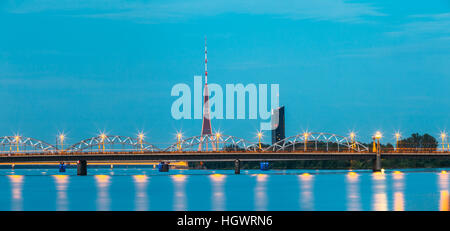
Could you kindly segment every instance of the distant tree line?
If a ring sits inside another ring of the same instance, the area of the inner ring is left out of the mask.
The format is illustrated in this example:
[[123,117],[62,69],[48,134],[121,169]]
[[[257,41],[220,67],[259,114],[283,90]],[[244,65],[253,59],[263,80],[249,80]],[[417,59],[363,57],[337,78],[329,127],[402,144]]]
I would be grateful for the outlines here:
[[[270,163],[273,169],[372,169],[372,161],[370,160],[337,161],[327,160],[316,161],[307,160],[303,161],[275,161]],[[404,150],[428,150],[433,151],[437,150],[439,144],[435,137],[428,134],[421,135],[418,133],[414,133],[409,137],[399,140],[398,145],[399,151]],[[450,167],[450,160],[418,160],[397,159],[393,160],[382,160],[382,164],[383,168],[433,168]],[[202,163],[198,162],[193,162],[189,164],[191,168],[222,169],[234,169],[234,163],[230,162],[206,162]],[[259,169],[259,162],[241,162],[241,169]],[[316,145],[320,149],[324,149],[328,145],[324,142],[318,142],[315,144],[313,141],[311,145]],[[394,149],[394,145],[390,143],[382,144],[381,143],[382,149]],[[236,147],[230,145],[225,148],[225,150],[233,150],[244,151],[242,148]],[[337,148],[337,144],[329,142],[328,147],[331,150]],[[304,147],[299,145],[294,148],[297,150]],[[365,145],[372,149],[371,143],[367,143]],[[263,147],[267,147],[270,145],[262,144]],[[341,147],[344,149],[347,147]],[[310,148],[315,148],[314,146]]]

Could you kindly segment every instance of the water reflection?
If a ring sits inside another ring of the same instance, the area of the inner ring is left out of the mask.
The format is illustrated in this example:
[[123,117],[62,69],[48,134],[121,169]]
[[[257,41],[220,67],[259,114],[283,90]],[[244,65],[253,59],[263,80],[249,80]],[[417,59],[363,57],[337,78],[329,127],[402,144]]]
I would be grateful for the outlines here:
[[68,204],[67,191],[67,187],[69,179],[69,176],[67,175],[54,175],[53,177],[55,181],[56,186],[57,196],[56,204],[57,208],[56,209],[60,211],[64,211],[68,210]]
[[393,180],[394,200],[394,211],[404,211],[404,175],[402,172],[398,171],[394,171],[392,175]]
[[357,173],[353,172],[349,172],[346,177],[347,185],[347,210],[354,211],[360,211],[361,209],[360,197],[359,188],[359,176]]
[[106,211],[106,210],[110,210],[110,199],[109,194],[110,176],[106,175],[95,175],[96,184],[97,188],[97,210]]
[[256,183],[255,192],[255,201],[254,199],[255,205],[255,210],[258,211],[263,211],[267,210],[267,200],[268,202],[267,193],[267,189],[266,184],[268,176],[269,175],[263,174],[257,174],[256,177],[257,185]]
[[439,183],[438,181],[440,192],[440,197],[439,210],[442,211],[449,211],[450,204],[449,185],[449,177],[447,172],[446,171],[442,171],[439,175]]
[[384,173],[378,172],[376,172],[372,174],[372,178],[373,196],[372,209],[376,211],[386,211],[388,210],[388,206],[386,188],[386,178]]
[[301,193],[300,202],[300,206],[302,210],[314,210],[314,203],[313,198],[314,200],[313,193],[313,188],[314,176],[307,173],[303,173],[302,175],[299,175]]
[[12,207],[11,209],[15,211],[19,211],[23,210],[23,200],[22,195],[24,176],[22,175],[8,175],[12,188]]
[[175,188],[174,197],[175,195],[174,202],[174,210],[177,211],[185,211],[186,209],[186,194],[185,189],[186,175],[177,174],[179,175],[175,175],[171,176],[172,180],[174,184]]
[[135,186],[135,193],[136,191],[135,200],[135,210],[138,211],[147,211],[148,209],[148,201],[147,190],[148,176],[144,175],[133,175],[133,179]]
[[224,184],[226,176],[221,174],[213,174],[209,176],[212,182],[212,189],[213,191],[212,196],[212,200],[213,210],[216,211],[224,211],[225,209],[225,201],[224,188]]

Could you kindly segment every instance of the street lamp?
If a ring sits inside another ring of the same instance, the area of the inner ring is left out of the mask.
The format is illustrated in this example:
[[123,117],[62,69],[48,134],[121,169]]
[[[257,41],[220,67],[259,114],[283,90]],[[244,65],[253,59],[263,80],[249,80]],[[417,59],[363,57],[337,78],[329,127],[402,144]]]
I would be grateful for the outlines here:
[[259,150],[263,149],[262,148],[261,143],[261,139],[263,135],[262,132],[258,132],[257,134],[258,138]]
[[396,141],[396,145],[395,150],[398,151],[398,150],[399,139],[401,138],[401,134],[398,132],[395,133]]
[[180,141],[181,143],[182,133],[178,132],[176,136],[177,138],[177,147],[178,151],[181,151],[181,145]]
[[103,152],[105,152],[105,148],[104,141],[106,138],[107,137],[105,133],[101,133],[100,135],[102,147]]
[[143,149],[143,140],[145,136],[143,132],[140,132],[138,135],[139,145],[140,143],[141,152]]
[[305,143],[304,148],[305,153],[307,150],[307,144],[309,133],[306,132],[302,135],[304,135],[304,145]]
[[219,151],[219,140],[221,135],[220,132],[218,132],[214,135],[216,135],[216,147],[217,145],[216,150],[217,151]]
[[59,137],[59,138],[61,145],[61,151],[65,150],[64,149],[63,146],[65,138],[65,135],[64,134],[60,134]]
[[352,151],[355,147],[355,138],[356,134],[353,132],[350,133],[351,143],[351,145]]
[[[382,136],[381,132],[377,131],[374,136],[374,151],[378,152],[376,153],[379,154],[380,152],[380,140],[382,137]],[[375,145],[375,139],[376,141],[376,148]]]
[[20,136],[18,135],[17,134],[14,138],[16,144],[17,150],[18,153],[19,151],[19,146]]
[[441,141],[442,145],[442,150],[445,151],[445,140],[447,136],[448,135],[444,132],[441,132],[441,136],[442,142]]

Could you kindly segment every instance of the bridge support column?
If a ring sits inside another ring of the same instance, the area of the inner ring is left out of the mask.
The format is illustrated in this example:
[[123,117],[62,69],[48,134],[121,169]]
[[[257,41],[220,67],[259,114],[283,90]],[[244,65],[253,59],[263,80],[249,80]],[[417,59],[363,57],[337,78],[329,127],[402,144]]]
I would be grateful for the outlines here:
[[381,170],[381,156],[377,154],[375,159],[373,159],[373,172],[380,172]]
[[159,168],[159,172],[168,172],[169,170],[169,164],[165,162],[161,162],[158,167]]
[[235,174],[240,174],[240,160],[236,159],[234,163]]
[[77,163],[77,175],[82,176],[88,175],[87,174],[87,161],[85,160],[79,160]]

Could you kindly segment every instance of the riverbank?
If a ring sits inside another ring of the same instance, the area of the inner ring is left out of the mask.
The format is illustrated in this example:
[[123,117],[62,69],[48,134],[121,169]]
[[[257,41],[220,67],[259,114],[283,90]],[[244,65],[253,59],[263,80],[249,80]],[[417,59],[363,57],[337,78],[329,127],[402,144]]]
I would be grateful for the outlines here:
[[[270,162],[270,167],[273,169],[373,169],[373,164],[372,160],[354,160],[350,161],[324,160],[316,161],[318,160],[313,160],[309,161],[278,161]],[[384,169],[405,168],[443,168],[450,167],[450,160],[382,160],[382,166]],[[234,169],[234,163],[230,162],[191,162],[188,164],[190,169]],[[241,162],[241,169],[260,169],[260,162]]]

